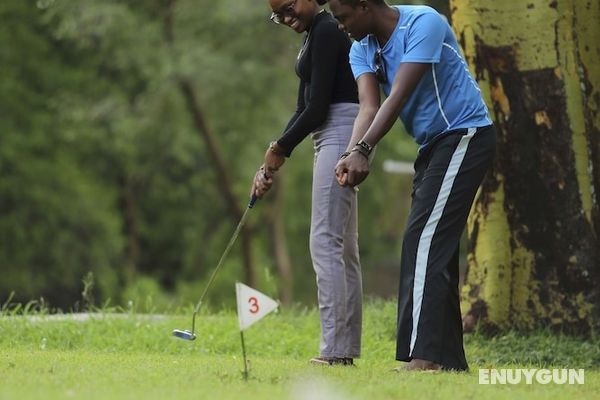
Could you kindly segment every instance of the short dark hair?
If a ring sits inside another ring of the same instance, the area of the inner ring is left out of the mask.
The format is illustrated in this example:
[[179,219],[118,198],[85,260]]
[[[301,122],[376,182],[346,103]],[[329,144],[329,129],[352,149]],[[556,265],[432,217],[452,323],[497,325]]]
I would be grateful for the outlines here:
[[[359,4],[360,0],[339,0],[340,3],[351,6],[351,7],[355,7]],[[318,4],[322,5],[328,2],[328,0],[317,0]],[[369,0],[371,1],[378,4],[384,3],[384,0]]]

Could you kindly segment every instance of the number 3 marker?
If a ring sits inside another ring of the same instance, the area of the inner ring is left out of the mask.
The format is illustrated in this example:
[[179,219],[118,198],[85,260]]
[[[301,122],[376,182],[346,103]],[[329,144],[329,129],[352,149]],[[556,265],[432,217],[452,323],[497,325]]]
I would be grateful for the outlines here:
[[250,313],[254,314],[258,313],[259,309],[258,301],[256,297],[250,297],[248,301],[248,302],[251,306],[250,311],[249,309]]
[[240,330],[242,331],[261,319],[266,315],[278,308],[278,303],[274,300],[260,292],[250,287],[239,282],[236,282],[236,294],[238,314],[238,319]]

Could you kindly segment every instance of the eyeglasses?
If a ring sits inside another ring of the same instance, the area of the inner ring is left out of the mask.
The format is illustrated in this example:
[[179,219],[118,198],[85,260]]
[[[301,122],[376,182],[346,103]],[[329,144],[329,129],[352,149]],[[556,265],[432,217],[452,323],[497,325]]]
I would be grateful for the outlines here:
[[281,24],[284,21],[285,17],[291,17],[295,15],[295,5],[297,1],[298,0],[294,0],[286,6],[281,10],[276,12],[272,12],[271,17],[270,15],[270,20],[277,24]]
[[385,65],[383,61],[382,53],[381,49],[377,49],[374,56],[375,74],[376,78],[379,83],[383,84],[387,83],[387,76],[385,68]]

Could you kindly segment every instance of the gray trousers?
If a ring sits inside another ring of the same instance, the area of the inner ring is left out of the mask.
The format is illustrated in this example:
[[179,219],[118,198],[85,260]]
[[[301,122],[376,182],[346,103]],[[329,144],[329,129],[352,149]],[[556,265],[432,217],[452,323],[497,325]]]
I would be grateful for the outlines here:
[[353,125],[359,108],[358,104],[347,103],[331,104],[328,118],[322,126],[312,134],[315,151],[312,193],[312,207],[310,241],[310,250],[317,283],[321,328],[320,355],[327,357],[346,357],[355,358],[360,356],[362,315],[362,281],[358,245],[357,212],[357,197],[355,188],[339,186],[335,178],[334,168],[341,155],[345,150],[350,139]]

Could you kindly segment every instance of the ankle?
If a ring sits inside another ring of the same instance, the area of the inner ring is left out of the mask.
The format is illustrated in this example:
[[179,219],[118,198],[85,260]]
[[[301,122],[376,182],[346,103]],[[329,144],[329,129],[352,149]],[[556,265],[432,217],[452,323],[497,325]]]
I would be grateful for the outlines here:
[[418,359],[412,359],[405,368],[408,370],[435,371],[441,369],[441,365],[428,360]]

